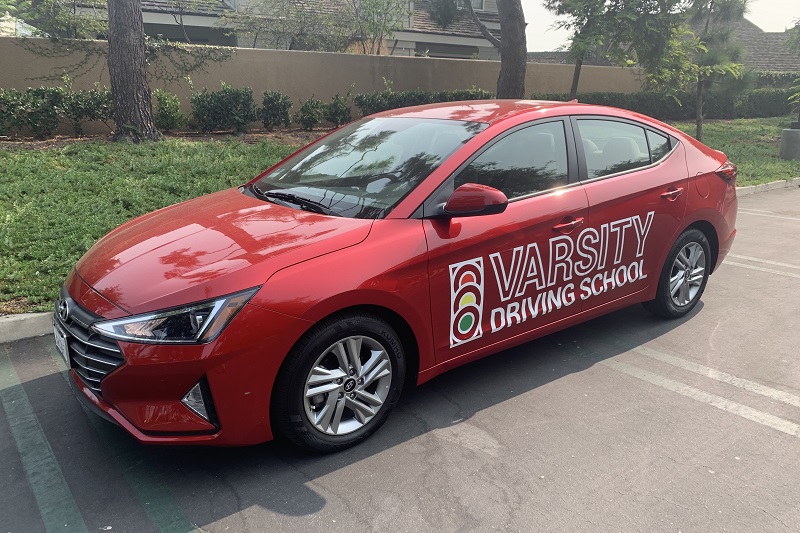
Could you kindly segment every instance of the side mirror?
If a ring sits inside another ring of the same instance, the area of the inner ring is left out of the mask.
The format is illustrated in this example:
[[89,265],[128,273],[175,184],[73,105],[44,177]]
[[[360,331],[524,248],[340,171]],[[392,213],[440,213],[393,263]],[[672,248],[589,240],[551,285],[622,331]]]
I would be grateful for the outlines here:
[[508,200],[505,194],[499,190],[489,186],[472,183],[465,183],[457,188],[452,194],[444,206],[442,215],[446,216],[457,217],[479,216],[493,214],[498,214],[504,212],[508,204]]

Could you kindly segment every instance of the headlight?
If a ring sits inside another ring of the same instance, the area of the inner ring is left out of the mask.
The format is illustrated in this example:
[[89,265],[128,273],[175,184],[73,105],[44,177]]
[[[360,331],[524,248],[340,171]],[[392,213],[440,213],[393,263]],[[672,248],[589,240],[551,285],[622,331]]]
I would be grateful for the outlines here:
[[100,334],[119,340],[150,343],[203,343],[215,339],[251,297],[258,291],[259,286],[251,289],[222,297],[177,308],[162,311],[95,323],[92,328]]

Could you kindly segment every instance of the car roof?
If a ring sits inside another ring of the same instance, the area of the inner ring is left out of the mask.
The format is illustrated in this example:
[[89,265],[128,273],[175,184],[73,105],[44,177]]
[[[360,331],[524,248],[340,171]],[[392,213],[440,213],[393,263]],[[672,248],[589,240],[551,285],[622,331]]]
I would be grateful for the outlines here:
[[589,104],[580,104],[575,101],[569,102],[526,100],[498,100],[484,100],[445,102],[390,110],[374,115],[383,117],[422,118],[458,120],[474,122],[493,123],[518,115],[538,112],[543,116],[554,114],[563,114],[566,110],[562,108],[589,107],[596,107]]
[[373,115],[373,117],[388,117],[446,119],[493,124],[522,115],[531,115],[531,119],[568,115],[597,115],[614,117],[638,121],[657,128],[682,140],[696,145],[700,144],[691,137],[670,125],[652,117],[628,110],[594,104],[580,103],[576,100],[570,102],[537,100],[513,100],[496,99],[492,100],[481,100],[446,102],[390,110]]

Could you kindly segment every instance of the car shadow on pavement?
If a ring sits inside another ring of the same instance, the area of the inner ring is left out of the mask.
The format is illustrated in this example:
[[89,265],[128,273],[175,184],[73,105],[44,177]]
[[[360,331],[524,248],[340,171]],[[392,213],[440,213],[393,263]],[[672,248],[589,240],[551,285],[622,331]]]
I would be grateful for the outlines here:
[[[74,497],[89,527],[104,522],[93,515],[107,515],[111,506],[118,518],[149,515],[152,522],[158,520],[146,500],[160,497],[163,513],[184,516],[172,521],[173,531],[212,524],[255,506],[290,518],[320,513],[328,502],[314,487],[327,487],[326,477],[352,465],[381,470],[399,445],[413,442],[424,456],[426,447],[436,446],[439,433],[468,423],[475,415],[595,365],[659,337],[702,312],[702,302],[685,318],[669,321],[655,318],[637,305],[502,352],[451,371],[415,389],[407,390],[387,424],[361,445],[332,455],[312,455],[278,441],[245,448],[143,446],[119,428],[84,410],[69,391],[62,373],[21,381],[53,453],[70,487],[84,486],[107,495],[103,498]],[[25,350],[42,351],[49,339],[41,337],[37,345],[11,346],[18,354],[11,358],[23,378]],[[6,413],[0,412],[0,431],[7,425]],[[11,444],[0,458],[7,463]],[[513,410],[503,410],[502,416],[512,416]],[[21,525],[21,516],[9,525]],[[164,499],[174,498],[171,509]],[[0,493],[15,490],[7,485]]]

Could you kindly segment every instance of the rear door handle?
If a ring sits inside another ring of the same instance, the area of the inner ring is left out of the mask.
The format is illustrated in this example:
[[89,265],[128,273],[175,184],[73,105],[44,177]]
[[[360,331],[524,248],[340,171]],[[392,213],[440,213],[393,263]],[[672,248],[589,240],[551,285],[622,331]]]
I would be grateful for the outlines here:
[[562,222],[556,225],[552,228],[554,232],[568,233],[572,231],[576,228],[583,224],[585,218],[579,217],[567,222]]
[[674,201],[681,195],[683,191],[682,187],[678,188],[675,188],[661,194],[661,198],[666,199],[670,201]]

